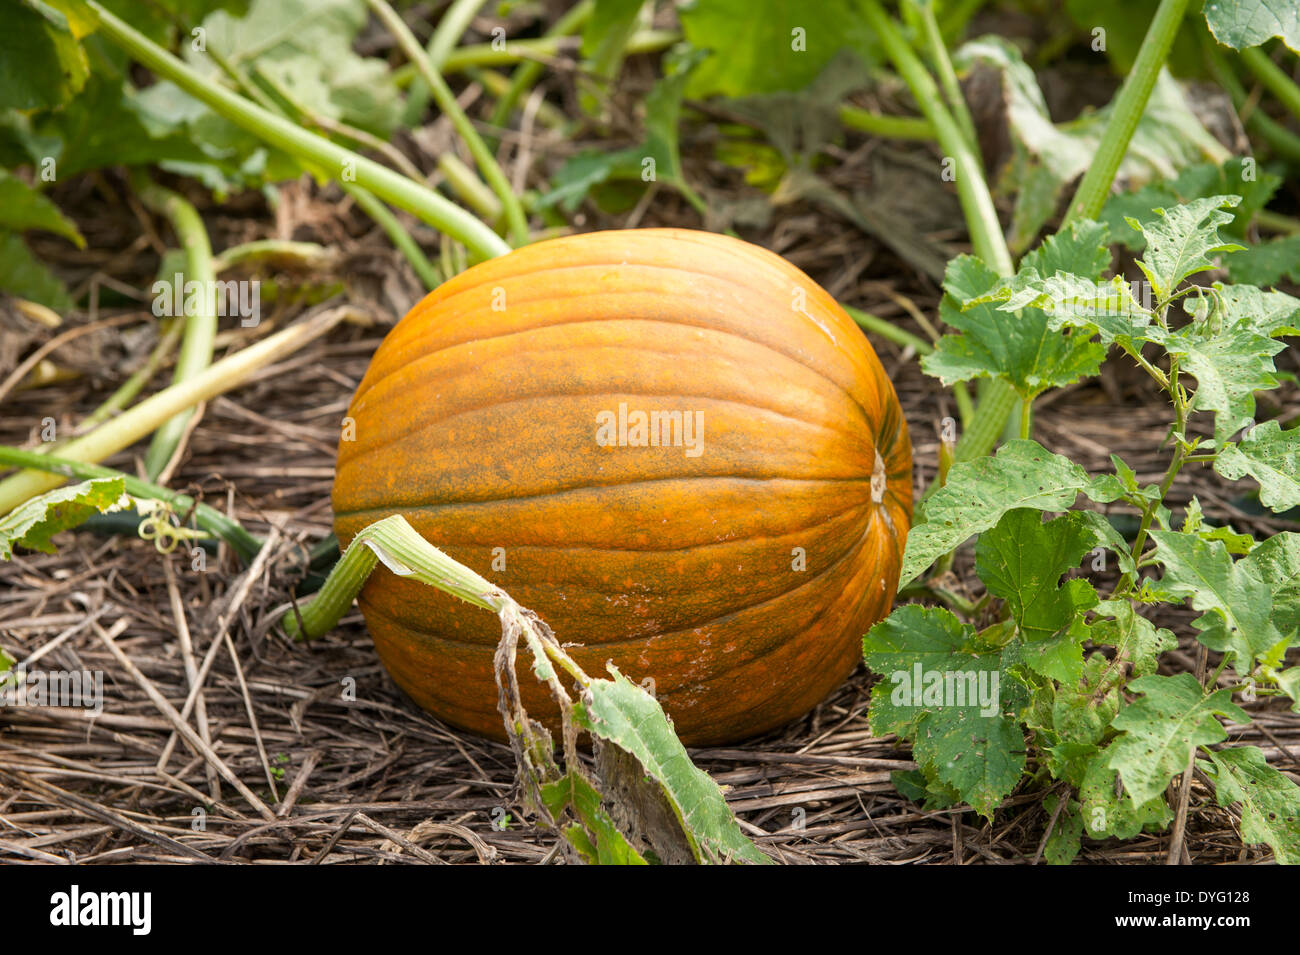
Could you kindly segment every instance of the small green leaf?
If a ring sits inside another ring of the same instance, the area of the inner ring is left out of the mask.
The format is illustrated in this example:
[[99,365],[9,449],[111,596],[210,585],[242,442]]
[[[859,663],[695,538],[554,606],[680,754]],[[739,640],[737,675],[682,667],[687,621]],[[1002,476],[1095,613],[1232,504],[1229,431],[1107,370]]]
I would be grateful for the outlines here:
[[1273,356],[1285,348],[1283,343],[1244,328],[1233,329],[1230,334],[1202,335],[1191,325],[1179,332],[1168,337],[1165,346],[1169,354],[1181,358],[1181,369],[1197,378],[1197,386],[1192,404],[1193,410],[1214,412],[1215,416],[1215,440],[1222,442],[1252,419],[1255,411],[1255,391],[1277,388]]
[[1248,844],[1268,844],[1280,864],[1300,864],[1300,788],[1286,776],[1268,764],[1262,751],[1253,745],[1211,751],[1208,763],[1202,759],[1199,764],[1215,783],[1216,797],[1220,806],[1227,806],[1235,802],[1241,805],[1241,840]]
[[1186,277],[1217,267],[1210,256],[1244,248],[1234,243],[1222,241],[1217,233],[1219,227],[1233,220],[1233,215],[1222,210],[1237,206],[1241,201],[1239,196],[1229,195],[1199,199],[1168,209],[1156,209],[1157,218],[1143,224],[1131,218],[1127,221],[1132,227],[1141,231],[1146,240],[1146,249],[1138,264],[1151,283],[1157,301],[1164,302]]
[[1139,677],[1156,672],[1160,655],[1177,646],[1177,637],[1168,629],[1156,627],[1151,621],[1137,613],[1126,600],[1107,600],[1099,603],[1095,610],[1104,617],[1092,625],[1090,637],[1094,644],[1107,644],[1115,647],[1119,656],[1133,663],[1133,675]]
[[1225,285],[1217,282],[1212,286],[1223,311],[1223,325],[1229,328],[1248,330],[1265,337],[1300,336],[1300,300],[1288,294],[1271,290],[1267,291],[1248,285]]
[[[1056,793],[1051,793],[1044,799],[1043,806],[1049,818],[1055,817],[1055,823],[1044,847],[1043,857],[1052,865],[1070,865],[1080,850],[1083,831],[1083,823],[1079,811],[1079,804],[1074,800]],[[1057,809],[1063,797],[1068,801],[1058,814]]]
[[78,526],[93,514],[117,510],[129,503],[124,494],[124,480],[120,477],[95,479],[51,491],[31,499],[0,519],[0,559],[11,559],[14,547],[20,546],[48,553],[56,552],[51,540],[53,534]]
[[1283,432],[1275,419],[1250,429],[1249,436],[1239,443],[1226,445],[1215,458],[1214,469],[1229,480],[1238,480],[1249,475],[1260,484],[1260,502],[1276,513],[1300,505],[1300,432],[1296,428]]
[[1111,724],[1122,733],[1109,745],[1107,766],[1118,771],[1134,805],[1140,805],[1160,795],[1175,776],[1184,772],[1196,747],[1222,742],[1228,734],[1216,717],[1221,715],[1238,722],[1249,722],[1249,715],[1231,701],[1231,690],[1224,688],[1207,695],[1193,674],[1184,672],[1173,676],[1148,675],[1132,681],[1128,688],[1144,697],[1122,709]]

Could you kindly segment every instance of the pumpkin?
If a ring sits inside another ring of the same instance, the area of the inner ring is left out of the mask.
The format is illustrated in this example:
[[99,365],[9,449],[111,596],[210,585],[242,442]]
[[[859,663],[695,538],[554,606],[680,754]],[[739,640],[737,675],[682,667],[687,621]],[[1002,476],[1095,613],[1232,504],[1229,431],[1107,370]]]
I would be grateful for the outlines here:
[[[828,293],[779,256],[738,239],[690,230],[644,229],[592,233],[540,242],[470,268],[427,295],[384,338],[349,407],[354,426],[340,443],[333,497],[336,533],[344,546],[363,526],[400,512],[425,538],[503,588],[549,623],[587,673],[607,676],[606,662],[654,691],[686,744],[716,744],[755,735],[805,714],[846,678],[859,660],[861,636],[890,609],[911,514],[911,449],[897,395],[866,338]],[[492,658],[500,636],[498,620],[425,585],[400,578],[380,566],[358,599],[379,655],[395,681],[418,705],[455,727],[502,739]],[[554,720],[557,712],[543,684],[520,679],[528,712]]]

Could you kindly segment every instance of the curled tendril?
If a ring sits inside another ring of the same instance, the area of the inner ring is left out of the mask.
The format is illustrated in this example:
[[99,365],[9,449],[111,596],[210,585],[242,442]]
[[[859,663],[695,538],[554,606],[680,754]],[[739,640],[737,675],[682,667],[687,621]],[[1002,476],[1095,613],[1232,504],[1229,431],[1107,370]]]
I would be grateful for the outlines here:
[[152,541],[157,551],[162,554],[170,554],[181,541],[205,539],[210,536],[206,532],[183,527],[170,504],[164,501],[152,499],[136,499],[136,509],[144,518],[139,525],[138,534],[141,539]]

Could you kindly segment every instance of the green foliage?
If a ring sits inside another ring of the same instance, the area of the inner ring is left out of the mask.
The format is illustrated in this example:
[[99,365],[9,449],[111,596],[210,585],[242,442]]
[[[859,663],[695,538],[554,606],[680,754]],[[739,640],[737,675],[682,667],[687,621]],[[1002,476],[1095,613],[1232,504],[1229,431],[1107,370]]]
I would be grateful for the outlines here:
[[[988,592],[969,622],[944,609],[903,606],[871,630],[864,643],[864,660],[884,678],[873,690],[869,713],[874,732],[893,732],[912,743],[919,771],[898,779],[899,790],[933,808],[964,800],[987,817],[1024,779],[1031,759],[1057,782],[1044,803],[1054,820],[1043,851],[1050,863],[1070,862],[1086,838],[1131,838],[1145,829],[1163,829],[1175,816],[1164,792],[1194,761],[1214,781],[1220,805],[1242,804],[1242,840],[1267,844],[1281,862],[1298,861],[1300,788],[1265,762],[1258,750],[1217,748],[1228,738],[1223,720],[1246,724],[1251,717],[1232,698],[1286,697],[1300,713],[1300,669],[1287,652],[1300,645],[1300,534],[1286,532],[1258,541],[1227,526],[1210,526],[1194,498],[1177,528],[1163,499],[1179,470],[1194,459],[1230,479],[1253,479],[1263,506],[1282,512],[1300,505],[1300,441],[1276,420],[1255,424],[1255,392],[1279,386],[1274,357],[1300,322],[1300,299],[1244,284],[1193,284],[1241,247],[1227,239],[1240,196],[1213,194],[1126,218],[1141,239],[1138,265],[1152,289],[1141,303],[1123,280],[1107,276],[1106,225],[1079,221],[1023,258],[1016,275],[998,281],[977,259],[959,258],[950,264],[941,314],[959,333],[946,337],[924,368],[945,380],[997,376],[1028,398],[1067,379],[1065,359],[1091,345],[1090,366],[1115,348],[1139,364],[1166,394],[1172,413],[1169,470],[1160,484],[1143,486],[1124,460],[1112,454],[1113,473],[1095,475],[1030,440],[1008,441],[993,458],[955,465],[919,508],[903,559],[904,583],[976,534],[975,569]],[[998,672],[1003,694],[997,713],[974,713],[940,698],[902,706],[893,686],[901,675],[977,668]],[[1238,685],[1223,687],[1187,672],[1159,675],[1160,656],[1177,645],[1174,636],[1138,610],[1185,601],[1202,614],[1193,623],[1200,642],[1238,676]],[[1080,493],[1091,502],[1135,510],[1139,531],[1128,540],[1097,510],[1075,509]],[[1107,593],[1077,568],[1090,554],[1095,573],[1113,556],[1122,577]],[[1188,423],[1196,415],[1214,416],[1214,440],[1199,438]]]
[[1158,208],[1154,210],[1158,218],[1144,223],[1133,219],[1127,220],[1132,227],[1141,231],[1146,242],[1146,248],[1138,264],[1151,283],[1153,292],[1160,302],[1166,301],[1181,282],[1190,276],[1216,267],[1216,262],[1211,256],[1218,253],[1234,251],[1243,247],[1234,243],[1222,241],[1218,234],[1218,227],[1233,220],[1233,215],[1223,210],[1239,205],[1239,196],[1216,196],[1192,201],[1168,210]]
[[39,0],[19,0],[16,4],[10,2],[0,34],[0,109],[34,110],[59,106],[67,102],[83,88],[89,74],[89,64],[79,41],[85,30],[75,17],[71,19],[56,7]]
[[[979,301],[999,284],[999,276],[979,259],[966,254],[949,262],[944,281],[945,297],[939,311],[945,323],[963,332],[959,335],[947,335],[940,339],[934,351],[922,360],[922,369],[949,384],[979,378],[1000,377],[1009,382],[1024,399],[1031,399],[1051,387],[1059,387],[1096,373],[1104,354],[1104,348],[1083,337],[1070,338],[1053,332],[1043,311],[1028,307],[1010,311]],[[974,302],[960,308],[956,302]]]
[[1094,480],[1080,466],[1060,455],[1052,454],[1032,440],[1006,442],[993,457],[957,464],[949,471],[947,483],[930,497],[908,536],[899,586],[911,581],[933,561],[975,535],[994,526],[1005,513],[1020,507],[1042,511],[1060,511],[1072,507],[1080,491],[1096,502],[1112,501],[1122,493],[1117,480]]
[[1273,511],[1283,511],[1300,505],[1300,440],[1295,429],[1283,431],[1277,421],[1272,420],[1250,429],[1248,435],[1238,443],[1226,445],[1214,462],[1215,470],[1228,479],[1235,480],[1248,476],[1257,481],[1260,487],[1260,502]]
[[864,639],[864,657],[871,668],[886,677],[873,689],[870,720],[874,734],[894,733],[911,740],[924,782],[937,782],[987,817],[1016,784],[1025,768],[1025,741],[1017,722],[1005,712],[1024,691],[1019,679],[1005,668],[1005,649],[986,644],[971,626],[960,621],[947,610],[905,606],[874,627]]

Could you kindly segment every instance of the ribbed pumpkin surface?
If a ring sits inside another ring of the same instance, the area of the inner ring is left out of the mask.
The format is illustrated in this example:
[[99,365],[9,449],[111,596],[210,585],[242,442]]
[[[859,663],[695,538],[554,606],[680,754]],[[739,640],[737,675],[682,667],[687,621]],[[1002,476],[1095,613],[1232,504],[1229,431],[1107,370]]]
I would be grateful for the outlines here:
[[[865,630],[889,611],[911,514],[911,451],[894,389],[865,337],[828,294],[782,258],[740,240],[694,231],[649,229],[595,233],[542,242],[472,268],[429,294],[385,337],[350,406],[356,438],[341,442],[333,498],[336,531],[343,545],[372,521],[400,512],[432,543],[493,581],[548,622],[588,673],[605,676],[607,659],[637,683],[649,677],[684,742],[706,744],[737,740],[778,726],[810,710],[854,669]],[[380,566],[362,591],[360,605],[380,656],[396,681],[418,704],[450,724],[501,738],[492,656],[500,635],[497,618],[420,584],[401,580]],[[598,429],[620,415],[634,425],[636,412],[692,412],[699,430],[698,454],[676,433],[681,445],[639,446],[634,426],[624,442],[597,439]],[[525,707],[539,717],[555,713],[546,689],[521,673]]]

